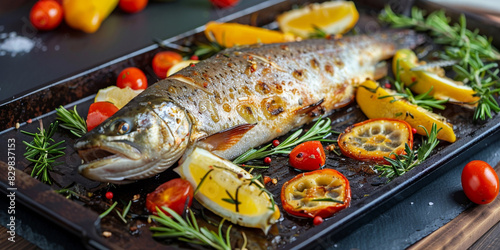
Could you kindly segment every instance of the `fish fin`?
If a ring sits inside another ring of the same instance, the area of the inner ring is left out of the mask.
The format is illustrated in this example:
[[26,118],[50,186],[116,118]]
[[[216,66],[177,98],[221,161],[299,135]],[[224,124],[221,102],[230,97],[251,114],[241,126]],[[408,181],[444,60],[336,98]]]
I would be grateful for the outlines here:
[[235,145],[247,132],[253,128],[257,124],[242,124],[217,133],[207,137],[203,139],[200,143],[203,147],[212,151],[213,150],[223,151],[228,149]]
[[312,113],[312,112],[320,106],[324,101],[324,99],[321,99],[321,100],[317,102],[301,108],[295,111],[297,115],[308,114]]

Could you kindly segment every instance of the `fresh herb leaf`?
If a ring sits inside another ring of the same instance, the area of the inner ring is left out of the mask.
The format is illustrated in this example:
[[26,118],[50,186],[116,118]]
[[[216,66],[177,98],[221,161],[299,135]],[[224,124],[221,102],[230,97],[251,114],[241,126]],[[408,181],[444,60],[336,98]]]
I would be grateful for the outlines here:
[[457,75],[457,79],[469,85],[477,94],[479,100],[475,109],[473,119],[476,120],[484,120],[492,117],[492,113],[496,113],[500,112],[500,108],[494,96],[500,91],[498,73],[499,71],[497,63],[491,62],[486,64],[482,61],[494,61],[500,59],[500,54],[491,44],[491,39],[479,34],[477,30],[473,31],[467,29],[465,15],[461,15],[458,23],[451,25],[450,20],[445,14],[443,10],[433,12],[426,16],[424,12],[416,7],[412,9],[411,17],[395,14],[388,5],[379,17],[380,20],[390,23],[393,27],[402,28],[414,28],[417,30],[427,32],[433,37],[436,43],[444,45],[444,50],[439,53],[439,57],[444,60],[457,60],[459,64],[452,66]]
[[87,133],[87,126],[86,122],[78,113],[76,109],[76,104],[71,111],[66,109],[62,106],[59,107],[61,108],[56,108],[57,120],[61,122],[60,126],[63,128],[68,130],[73,134],[78,137],[81,137]]
[[427,138],[422,141],[422,145],[418,148],[417,152],[413,151],[405,142],[405,154],[399,155],[392,153],[389,155],[395,157],[395,159],[388,157],[383,157],[390,164],[381,165],[377,165],[374,167],[377,172],[381,172],[380,175],[386,177],[390,180],[407,172],[428,158],[434,149],[439,143],[439,140],[437,139],[437,135],[442,128],[437,129],[437,125],[433,123],[430,134],[424,126],[418,126],[425,130]]
[[159,237],[176,238],[180,240],[194,244],[205,245],[212,247],[215,249],[226,250],[232,249],[231,248],[229,233],[232,227],[233,226],[228,227],[225,237],[222,231],[222,226],[225,220],[224,218],[219,224],[218,233],[211,231],[204,227],[199,228],[193,212],[188,208],[188,214],[185,219],[168,207],[162,207],[162,209],[169,213],[174,218],[171,218],[163,213],[162,210],[157,207],[158,216],[151,215],[150,217],[163,226],[158,226],[150,227],[150,230],[154,232],[152,237]]
[[331,129],[331,122],[329,118],[325,119],[320,118],[305,134],[299,137],[303,130],[301,129],[298,130],[278,145],[279,146],[273,147],[272,143],[271,143],[259,149],[251,149],[241,155],[232,162],[236,164],[241,164],[252,160],[261,159],[266,157],[270,155],[279,154],[289,154],[291,150],[295,146],[301,143],[308,141],[336,142],[335,140],[323,139],[333,133],[337,133]]
[[111,211],[115,210],[114,209],[118,203],[115,201],[106,211],[99,215],[99,216],[101,219],[108,215]]
[[32,133],[24,131],[20,131],[23,133],[34,137],[32,142],[28,143],[25,141],[22,142],[27,146],[25,156],[27,160],[35,164],[31,173],[31,176],[38,179],[44,183],[51,184],[50,172],[52,169],[56,159],[66,154],[64,152],[65,147],[58,147],[65,142],[64,140],[56,143],[52,138],[58,126],[58,122],[56,120],[54,123],[50,124],[48,130],[44,129],[41,122],[40,123],[39,133]]

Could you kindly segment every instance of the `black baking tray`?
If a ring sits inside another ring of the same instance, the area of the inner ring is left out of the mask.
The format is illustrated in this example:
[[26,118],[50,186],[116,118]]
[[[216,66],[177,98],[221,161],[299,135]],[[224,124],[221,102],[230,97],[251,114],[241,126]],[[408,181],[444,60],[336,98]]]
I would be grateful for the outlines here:
[[[55,184],[48,186],[29,176],[31,168],[21,155],[24,151],[23,141],[31,141],[30,137],[23,134],[19,130],[35,132],[41,121],[46,126],[55,120],[54,109],[60,105],[70,108],[77,104],[79,114],[86,114],[95,93],[99,89],[113,84],[119,71],[125,67],[134,66],[145,69],[151,83],[154,74],[148,67],[153,55],[162,49],[155,44],[143,49],[58,82],[31,94],[0,105],[0,116],[11,118],[0,120],[0,136],[2,140],[1,152],[7,152],[8,139],[14,139],[16,150],[16,178],[14,186],[9,186],[7,154],[0,155],[0,185],[4,192],[16,187],[16,199],[34,212],[55,222],[57,226],[79,237],[83,245],[95,248],[155,248],[168,246],[188,248],[192,246],[171,241],[153,240],[146,221],[143,201],[146,194],[176,174],[169,170],[152,178],[127,185],[115,187],[87,180],[75,171],[81,160],[72,147],[74,138],[62,130],[55,135],[56,140],[65,139],[67,144],[66,155],[61,160],[64,164],[56,166],[53,176]],[[281,210],[283,220],[273,227],[268,236],[264,236],[259,230],[236,228],[246,233],[250,240],[249,248],[326,248],[346,233],[378,212],[431,180],[444,169],[447,163],[466,157],[472,152],[479,150],[485,142],[500,138],[500,116],[496,115],[488,121],[471,124],[472,112],[461,107],[449,106],[442,114],[453,122],[458,139],[454,144],[441,143],[431,157],[408,173],[389,182],[373,173],[370,166],[329,152],[326,166],[337,169],[349,178],[353,192],[351,206],[339,212],[318,226],[312,226],[312,221],[291,217]],[[269,1],[264,5],[259,5],[222,20],[272,26],[277,14],[308,1]],[[126,225],[107,217],[101,221],[98,216],[106,207],[105,199],[100,197],[109,189],[114,190],[117,200],[130,200],[132,195],[140,194],[142,198],[131,207],[137,217]],[[278,179],[278,185],[267,185],[280,206],[278,199],[281,185],[297,173],[288,167],[286,157],[274,157],[270,169],[261,173]],[[367,119],[354,103],[337,111],[330,116],[334,130],[341,131],[351,124]],[[367,1],[355,1],[363,14],[359,22],[367,29],[379,29],[374,16],[390,1]],[[499,26],[478,16],[467,14],[469,28],[479,28],[482,33],[492,37],[495,47],[500,47],[500,34],[495,33]],[[94,198],[89,201],[72,201],[53,191],[76,183],[81,190],[94,192]],[[166,40],[167,43],[184,44],[203,39],[202,27]],[[407,13],[413,4],[430,11],[441,8],[441,6],[419,1],[409,1],[391,6],[397,11]],[[448,15],[456,20],[461,12],[451,9],[446,9]],[[113,236],[108,239],[99,235],[103,231],[113,231]],[[231,234],[237,245],[241,246],[241,236],[235,233]],[[217,221],[217,216],[206,212],[207,218]],[[142,227],[137,230],[122,230],[135,226]],[[194,211],[201,211],[201,206],[194,204]],[[53,93],[66,93],[61,97],[56,97]],[[11,128],[20,122],[20,129]],[[21,122],[31,118],[32,123]],[[256,12],[260,18],[255,18]]]

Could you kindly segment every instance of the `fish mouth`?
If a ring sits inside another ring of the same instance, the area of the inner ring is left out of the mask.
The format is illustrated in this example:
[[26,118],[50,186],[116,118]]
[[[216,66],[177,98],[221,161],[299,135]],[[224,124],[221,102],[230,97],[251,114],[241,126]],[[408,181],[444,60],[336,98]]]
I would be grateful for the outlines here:
[[106,144],[96,145],[89,145],[84,142],[80,142],[74,145],[83,161],[83,164],[78,167],[78,172],[86,178],[102,182],[108,182],[120,184],[129,183],[137,179],[144,178],[145,174],[148,170],[152,159],[143,155],[138,149],[127,143],[121,142],[107,142]]

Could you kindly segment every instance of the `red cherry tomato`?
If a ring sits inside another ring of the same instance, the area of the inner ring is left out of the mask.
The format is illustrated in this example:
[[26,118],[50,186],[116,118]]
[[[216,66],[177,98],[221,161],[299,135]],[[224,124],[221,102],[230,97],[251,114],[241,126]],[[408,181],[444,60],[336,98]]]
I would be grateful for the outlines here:
[[[188,206],[191,206],[193,195],[193,189],[190,183],[186,180],[180,178],[176,178],[169,181],[161,185],[154,191],[148,194],[146,198],[146,206],[147,210],[155,215],[157,215],[156,207],[160,207],[165,206],[173,210],[178,214],[182,214],[185,208],[186,201],[188,200]],[[162,210],[166,215],[170,214],[162,209]]]
[[499,192],[499,180],[497,174],[493,168],[487,163],[479,160],[475,160],[468,163],[464,168],[462,172],[461,179],[462,186],[465,193],[468,198],[473,202],[477,204],[486,204],[491,202],[495,199]]
[[166,78],[167,75],[167,71],[175,64],[182,61],[182,56],[178,53],[171,51],[164,51],[156,54],[153,59],[152,62],[153,69],[156,75],[161,79]]
[[217,7],[221,8],[225,8],[234,6],[240,1],[238,0],[210,0],[212,4],[213,4]]
[[325,165],[326,160],[326,156],[322,144],[318,141],[309,141],[298,145],[292,150],[289,156],[289,162],[291,166],[297,169],[309,171],[318,169]]
[[120,0],[119,3],[119,8],[124,11],[128,13],[134,13],[142,11],[147,5],[148,1],[149,0]]
[[123,70],[122,70],[118,76],[116,85],[120,88],[130,87],[131,88],[135,90],[144,89],[146,89],[148,85],[147,79],[144,73],[139,69],[135,67],[130,67]]
[[114,195],[112,192],[108,191],[107,193],[106,191],[105,197],[108,199],[112,199]]
[[42,1],[35,3],[30,12],[30,21],[35,28],[39,30],[51,30],[56,28],[62,22],[63,16],[63,9],[60,3],[54,0],[46,0]]
[[86,123],[87,123],[87,130],[90,131],[111,116],[118,111],[118,108],[113,104],[109,102],[96,102],[92,104],[91,103],[89,110]]

